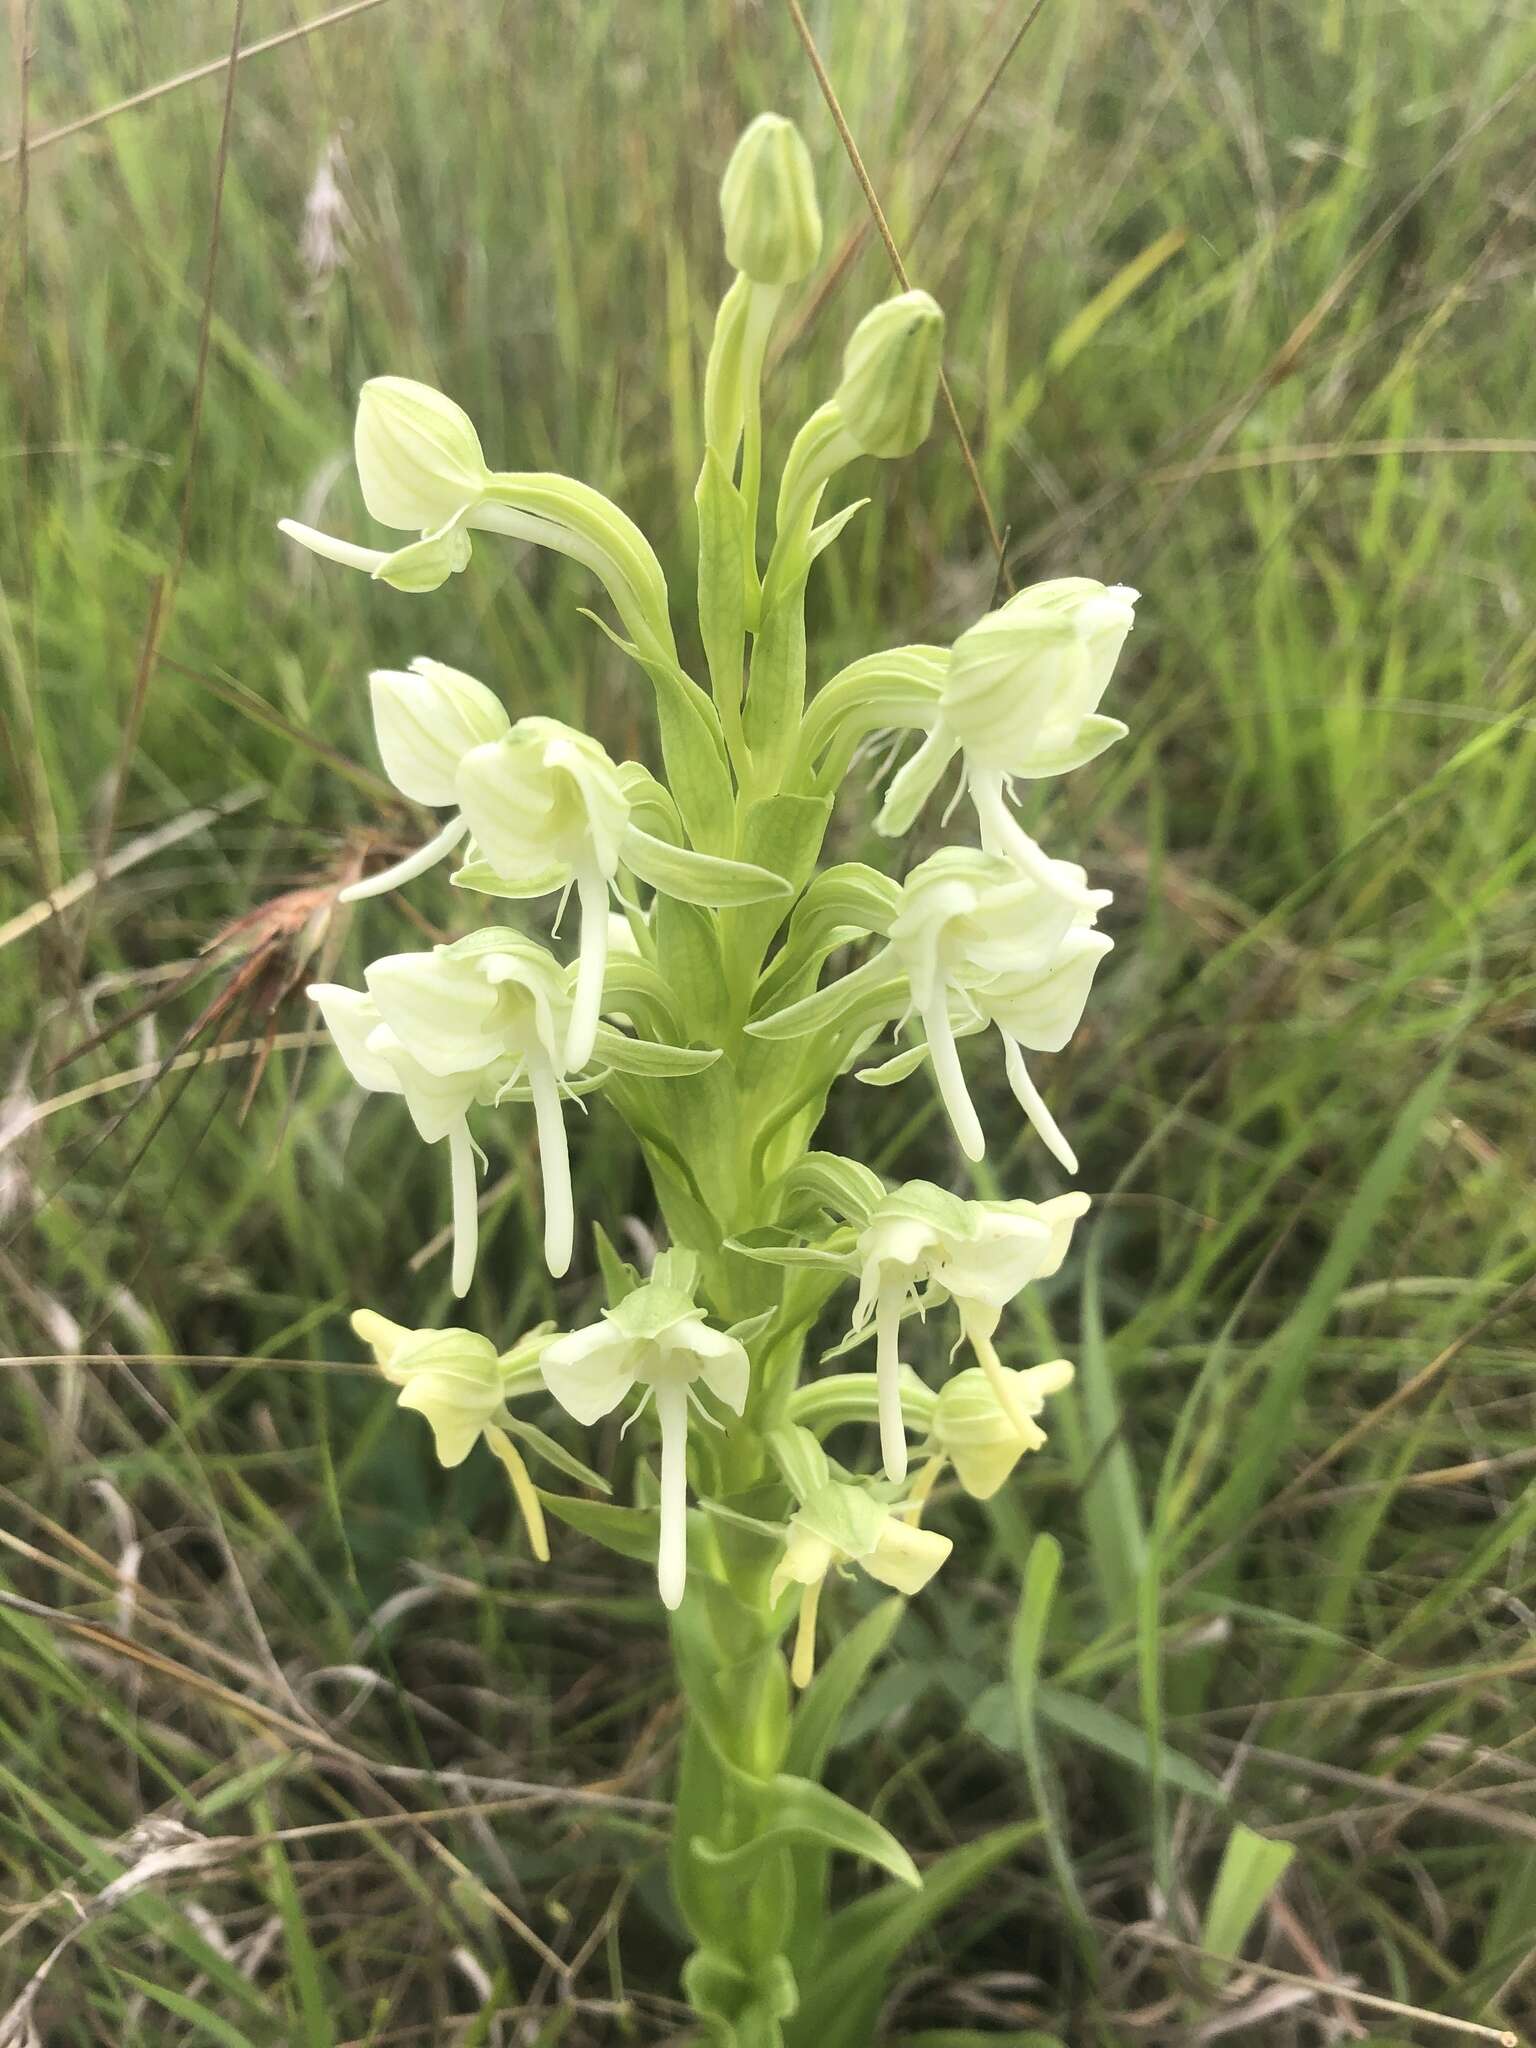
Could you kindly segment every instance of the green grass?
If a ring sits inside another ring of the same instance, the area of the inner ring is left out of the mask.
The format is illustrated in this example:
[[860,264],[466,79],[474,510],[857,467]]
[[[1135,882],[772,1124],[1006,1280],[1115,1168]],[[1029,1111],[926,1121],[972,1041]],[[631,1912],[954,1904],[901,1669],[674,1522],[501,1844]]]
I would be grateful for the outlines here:
[[[1287,2007],[1176,1946],[1202,1939],[1288,1971],[1489,2028],[1536,2013],[1536,1756],[1530,1743],[1533,1381],[1531,836],[1536,768],[1529,113],[1536,19],[1520,8],[1303,0],[1232,8],[1048,1],[934,190],[955,136],[1023,13],[1022,9],[817,8],[816,32],[914,275],[950,312],[949,369],[1019,580],[1072,571],[1134,582],[1146,595],[1112,704],[1134,736],[1049,799],[1048,840],[1113,887],[1116,946],[1078,1043],[1051,1068],[1098,1205],[1080,1254],[1013,1331],[1017,1362],[1060,1348],[1080,1363],[1050,1449],[989,1508],[939,1503],[960,1551],[849,1723],[832,1780],[928,1859],[1045,1803],[1047,1827],[910,1955],[881,2038],[1180,2042],[1229,2004],[1240,2041],[1310,2044],[1347,2008],[1381,2041],[1457,2040],[1450,2026],[1309,1992]],[[363,532],[345,453],[356,385],[382,369],[428,376],[470,408],[493,461],[569,469],[620,499],[686,590],[702,352],[722,276],[713,185],[737,128],[765,104],[799,116],[819,161],[832,257],[865,214],[786,13],[773,5],[388,3],[240,67],[198,443],[190,443],[222,94],[213,77],[39,152],[0,170],[0,697],[7,733],[0,926],[94,859],[243,788],[255,799],[124,871],[0,951],[6,1120],[171,1053],[230,968],[169,982],[227,922],[302,888],[256,977],[213,1030],[244,1041],[316,949],[349,972],[399,931],[396,908],[304,920],[370,836],[414,829],[373,778],[363,675],[427,650],[632,752],[647,747],[647,695],[576,609],[593,595],[579,572],[489,541],[448,591],[414,600],[296,558],[272,530],[284,512]],[[97,1094],[27,1127],[0,1155],[0,1582],[0,1721],[0,2012],[69,1937],[35,1992],[36,2039],[54,2044],[653,2042],[682,2026],[659,1847],[676,1719],[645,1580],[564,1531],[538,1571],[488,1459],[445,1477],[354,1357],[344,1311],[366,1301],[429,1323],[448,1306],[445,1255],[402,1271],[443,1220],[439,1172],[387,1105],[359,1103],[330,1057],[278,1051],[242,1117],[245,1059]],[[996,569],[956,446],[940,427],[916,460],[854,481],[874,496],[815,587],[813,677],[873,645],[949,637],[988,604]],[[31,136],[228,49],[230,9],[35,0]],[[469,1320],[490,1331],[584,1310],[596,1259],[550,1287],[525,1186],[530,1136],[514,1114]],[[958,1164],[920,1086],[837,1096],[827,1141],[884,1167],[948,1177]],[[775,448],[829,383],[843,336],[889,276],[870,238],[774,374]],[[577,1199],[618,1241],[647,1198],[616,1119],[593,1107]],[[300,241],[306,194],[330,145],[353,216],[335,267],[318,276]],[[1238,1823],[1296,1849],[1279,1887],[1251,1914],[1256,1862]],[[999,1191],[1040,1192],[1040,1149],[1023,1140],[988,1159]],[[137,1860],[180,1830],[243,1840],[166,1869]],[[139,730],[134,696],[158,578],[166,592]],[[859,851],[870,805],[850,791],[838,842]],[[131,1866],[141,1878],[82,1920],[77,1907]],[[295,18],[251,0],[248,41]],[[446,887],[415,892],[428,921],[454,914]]]

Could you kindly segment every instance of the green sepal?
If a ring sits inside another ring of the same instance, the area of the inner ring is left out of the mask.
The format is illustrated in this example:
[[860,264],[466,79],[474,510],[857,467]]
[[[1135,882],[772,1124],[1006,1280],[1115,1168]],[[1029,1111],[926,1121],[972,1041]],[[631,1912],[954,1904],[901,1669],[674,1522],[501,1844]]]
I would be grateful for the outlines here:
[[750,863],[685,849],[647,833],[631,824],[622,841],[622,860],[636,876],[657,889],[680,900],[709,907],[745,906],[793,895],[791,884],[783,877]]
[[516,900],[531,900],[564,888],[569,872],[559,866],[528,876],[512,878],[503,876],[481,855],[465,861],[450,877],[452,886],[497,898]]
[[878,1543],[888,1511],[861,1487],[848,1481],[831,1478],[804,1494],[797,1521],[844,1556],[855,1559],[872,1554]]
[[605,1305],[610,1308],[615,1307],[641,1284],[638,1270],[622,1258],[601,1223],[593,1223],[592,1230],[598,1264],[604,1287]]

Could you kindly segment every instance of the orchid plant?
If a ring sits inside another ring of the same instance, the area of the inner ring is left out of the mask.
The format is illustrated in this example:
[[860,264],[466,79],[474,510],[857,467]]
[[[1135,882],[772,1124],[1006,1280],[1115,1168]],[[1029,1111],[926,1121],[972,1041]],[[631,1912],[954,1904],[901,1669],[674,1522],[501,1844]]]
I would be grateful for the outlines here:
[[[693,1945],[683,1984],[708,2039],[748,2047],[858,2039],[835,2025],[839,1943],[825,1897],[832,1850],[872,1860],[901,1887],[921,1880],[898,1840],[818,1783],[837,1709],[889,1639],[899,1599],[840,1644],[832,1688],[816,1690],[816,1619],[827,1581],[854,1571],[911,1598],[945,1565],[952,1543],[923,1520],[941,1479],[986,1500],[1046,1438],[1038,1418],[1073,1375],[1066,1361],[1005,1366],[997,1342],[1010,1303],[1061,1264],[1088,1197],[978,1201],[926,1180],[890,1187],[868,1165],[811,1147],[838,1077],[896,1086],[927,1066],[962,1155],[986,1151],[966,1061],[997,1032],[1011,1093],[1057,1163],[1073,1173],[1075,1156],[1024,1057],[1058,1052],[1073,1034],[1110,941],[1095,925],[1110,896],[1030,838],[1014,810],[1015,784],[1080,768],[1126,730],[1098,710],[1133,618],[1134,592],[1072,577],[1026,588],[944,647],[905,646],[859,659],[806,700],[805,587],[858,505],[821,516],[825,490],[856,461],[904,457],[928,434],[939,373],[944,317],[923,291],[878,305],[852,333],[840,384],[796,433],[782,467],[765,560],[761,393],[768,338],[784,295],[817,261],[822,233],[808,152],[792,124],[764,114],[740,140],[721,186],[726,252],[737,272],[716,319],[703,390],[707,449],[698,483],[697,624],[709,688],[683,667],[661,564],[637,526],[597,491],[559,475],[492,471],[466,413],[439,392],[395,376],[366,383],[356,413],[355,457],[367,511],[408,540],[379,550],[283,522],[303,546],[407,593],[468,569],[472,535],[501,534],[574,557],[598,578],[618,619],[606,629],[653,684],[664,780],[551,717],[514,717],[485,683],[430,659],[371,678],[378,754],[401,795],[449,817],[410,857],[344,892],[355,899],[405,886],[450,857],[463,912],[487,897],[515,907],[449,943],[374,960],[358,988],[312,988],[337,1051],[364,1090],[401,1096],[422,1140],[448,1146],[455,1295],[468,1292],[476,1260],[479,1143],[505,1104],[533,1106],[549,1273],[566,1274],[576,1241],[565,1119],[571,1098],[604,1090],[644,1154],[670,1244],[642,1274],[593,1233],[608,1305],[584,1326],[490,1337],[461,1328],[413,1329],[362,1309],[353,1325],[451,1466],[483,1443],[506,1467],[535,1557],[549,1557],[546,1514],[656,1569],[686,1703],[672,1865],[676,1905]],[[818,867],[835,796],[872,733],[920,733],[874,821],[892,839],[906,834],[957,759],[982,844],[948,846],[896,875],[856,861]],[[545,1395],[583,1428],[626,1406],[660,1456],[638,1461],[633,1504],[521,1411]],[[856,1284],[837,1360],[872,1341],[874,1370],[808,1371],[808,1341],[834,1294]],[[912,1316],[933,1314],[972,1360],[931,1387],[905,1359]],[[530,907],[575,893],[578,928],[567,960]],[[583,1489],[535,1485],[528,1457]],[[878,1469],[862,1461],[860,1424],[878,1433]],[[875,1066],[858,1065],[888,1027],[897,1042]]]

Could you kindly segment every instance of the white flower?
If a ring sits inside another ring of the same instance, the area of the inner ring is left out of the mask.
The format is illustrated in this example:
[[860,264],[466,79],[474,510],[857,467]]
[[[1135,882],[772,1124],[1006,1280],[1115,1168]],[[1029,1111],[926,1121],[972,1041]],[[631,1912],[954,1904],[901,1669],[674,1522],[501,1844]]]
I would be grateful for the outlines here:
[[400,1390],[398,1406],[421,1414],[431,1426],[438,1461],[447,1469],[461,1464],[477,1441],[484,1440],[506,1469],[536,1557],[547,1562],[550,1551],[541,1504],[527,1468],[502,1423],[510,1422],[505,1406],[512,1394],[526,1390],[552,1326],[543,1324],[500,1355],[487,1338],[463,1329],[410,1329],[369,1310],[358,1310],[350,1318],[354,1332],[372,1349],[384,1377]]
[[1005,800],[1013,779],[1055,776],[1082,765],[1125,734],[1126,727],[1097,711],[1134,618],[1135,590],[1082,578],[1063,578],[1026,588],[958,638],[933,698],[910,712],[911,722],[926,724],[929,737],[893,781],[876,826],[887,835],[907,831],[957,751],[988,850],[1007,854],[1032,873],[1045,857],[1016,821]]
[[973,1160],[985,1155],[985,1135],[966,1086],[956,1039],[995,1026],[1004,1040],[1007,1074],[1019,1103],[1058,1161],[1075,1173],[1074,1154],[1027,1073],[1022,1050],[1055,1051],[1065,1045],[1080,1020],[1098,963],[1112,949],[1112,940],[1092,927],[1110,892],[1089,890],[1081,867],[1041,856],[1035,873],[1027,874],[1001,855],[952,847],[919,864],[896,892],[880,876],[863,892],[865,925],[888,939],[887,948],[842,980],[748,1026],[754,1036],[788,1038],[823,1033],[836,1024],[851,1031],[916,1014],[925,1040],[861,1077],[880,1084],[899,1079],[928,1058],[961,1149]]
[[856,1331],[875,1321],[882,1449],[886,1473],[895,1482],[905,1477],[907,1453],[901,1402],[900,1321],[913,1301],[923,1308],[950,1298],[959,1313],[963,1337],[972,1345],[990,1381],[1000,1372],[990,1340],[1003,1310],[1031,1282],[1055,1274],[1064,1259],[1076,1223],[1089,1207],[1089,1197],[1073,1192],[1042,1203],[967,1201],[924,1181],[912,1181],[892,1191],[871,1211],[850,1260],[860,1276],[860,1290],[852,1320]]
[[[457,803],[456,777],[460,762],[473,749],[498,739],[511,728],[508,714],[496,695],[469,674],[427,658],[418,658],[408,671],[377,670],[369,677],[376,739],[384,770],[395,787],[411,800],[437,808]],[[427,843],[400,862],[341,891],[340,900],[350,902],[376,896],[413,879],[447,856],[466,834],[467,822],[456,812],[445,827]]]
[[770,1582],[770,1598],[776,1601],[791,1583],[804,1587],[791,1668],[792,1681],[801,1688],[808,1684],[814,1667],[816,1618],[823,1584],[831,1569],[854,1565],[879,1582],[910,1597],[923,1589],[954,1548],[949,1538],[916,1525],[876,1501],[860,1488],[832,1478],[813,1490],[787,1525],[784,1550]]
[[575,1420],[587,1426],[614,1410],[637,1385],[654,1398],[661,1437],[659,1591],[666,1606],[676,1608],[682,1599],[686,1575],[686,1441],[688,1409],[696,1380],[737,1415],[743,1411],[749,1386],[749,1360],[738,1338],[710,1326],[694,1299],[698,1263],[694,1255],[674,1252],[658,1257],[653,1278],[635,1290],[588,1328],[557,1338],[544,1351],[539,1364],[550,1391]]
[[421,1137],[429,1144],[448,1140],[453,1194],[453,1292],[462,1298],[473,1276],[477,1231],[477,1207],[474,1148],[468,1125],[468,1111],[474,1104],[491,1102],[513,1070],[509,1061],[494,1059],[446,1076],[431,1071],[417,1061],[386,1022],[374,996],[333,984],[314,984],[306,992],[318,1005],[333,1041],[354,1080],[367,1091],[401,1095]]
[[496,875],[499,890],[534,897],[575,885],[581,917],[579,964],[565,1057],[570,1068],[581,1068],[590,1059],[598,1022],[608,940],[609,895],[629,830],[631,806],[613,762],[599,743],[555,720],[532,716],[522,720],[500,739],[468,750],[458,765],[455,783],[458,799],[476,843]]
[[418,538],[395,550],[377,550],[341,540],[289,519],[278,522],[281,531],[311,551],[407,591],[430,591],[467,566],[471,556],[470,529],[494,531],[565,554],[592,569],[604,583],[643,656],[676,665],[665,581],[654,552],[635,524],[592,487],[560,475],[529,472],[491,472],[468,414],[441,393],[413,380],[390,376],[368,380],[359,397],[353,446],[367,510],[383,525],[416,533]]
[[[432,952],[389,955],[366,968],[367,994],[326,983],[309,990],[355,1080],[371,1091],[402,1095],[424,1140],[449,1139],[454,1191],[454,1292],[464,1294],[473,1275],[477,1228],[475,1151],[466,1120],[470,1107],[515,1097],[533,1102],[544,1191],[546,1263],[556,1278],[567,1272],[573,1249],[574,1215],[561,1096],[575,1092],[577,1072],[567,1061],[575,968],[562,966],[541,946],[508,928],[490,926]],[[663,1079],[701,1071],[720,1054],[639,1039],[599,1024],[596,1039],[597,1070],[580,1075],[583,1088],[599,1085],[609,1069]]]
[[952,1376],[940,1391],[932,1414],[931,1446],[951,1463],[963,1489],[975,1499],[990,1499],[1003,1485],[1022,1456],[1042,1448],[1047,1438],[1036,1420],[1047,1398],[1070,1385],[1074,1371],[1069,1361],[1057,1359],[1031,1368],[1001,1371],[1001,1392],[997,1376],[975,1366]]

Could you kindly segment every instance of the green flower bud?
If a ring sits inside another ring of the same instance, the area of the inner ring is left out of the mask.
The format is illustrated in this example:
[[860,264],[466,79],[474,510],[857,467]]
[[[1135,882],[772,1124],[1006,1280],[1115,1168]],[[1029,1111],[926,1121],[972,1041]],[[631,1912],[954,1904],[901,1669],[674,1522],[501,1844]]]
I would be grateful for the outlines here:
[[383,525],[433,534],[479,500],[491,480],[474,426],[465,411],[438,391],[413,380],[387,375],[368,380],[359,397],[353,446],[364,499],[370,514]]
[[795,124],[781,116],[767,112],[756,117],[739,139],[721,182],[721,211],[729,262],[756,283],[782,287],[803,278],[815,264],[821,248],[822,228],[809,152]]
[[864,454],[885,458],[903,457],[917,449],[929,431],[938,386],[945,321],[940,307],[925,291],[910,291],[878,305],[860,322],[845,351],[842,381],[833,399],[847,431]]

